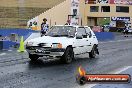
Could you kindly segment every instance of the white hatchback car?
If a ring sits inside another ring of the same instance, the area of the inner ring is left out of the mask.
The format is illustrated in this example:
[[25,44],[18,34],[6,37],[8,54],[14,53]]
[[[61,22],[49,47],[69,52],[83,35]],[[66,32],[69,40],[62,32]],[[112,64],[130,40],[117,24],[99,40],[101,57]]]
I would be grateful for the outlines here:
[[89,57],[91,58],[95,58],[96,54],[99,54],[98,47],[98,41],[94,33],[90,28],[91,27],[83,26],[84,27],[80,26],[60,25],[56,26],[58,25],[51,27],[50,31],[44,36],[29,40],[26,45],[27,52],[29,53],[29,57],[32,61],[36,61],[39,57],[43,57],[46,56],[47,60],[50,60],[59,59],[64,62],[67,63],[71,63],[74,58],[74,55],[84,54],[85,53],[89,53]]

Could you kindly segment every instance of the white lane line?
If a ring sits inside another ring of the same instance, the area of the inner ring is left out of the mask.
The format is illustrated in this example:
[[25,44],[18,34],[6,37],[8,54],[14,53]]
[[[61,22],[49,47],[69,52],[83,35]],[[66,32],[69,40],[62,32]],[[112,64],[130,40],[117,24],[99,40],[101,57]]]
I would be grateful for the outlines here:
[[98,84],[91,84],[86,87],[83,88],[91,88],[97,85]]
[[113,74],[111,73],[118,74],[130,68],[132,68],[132,66],[126,66],[126,67],[119,69],[116,71],[111,72],[109,73]]
[[1,53],[0,56],[6,55],[6,53]]
[[99,44],[108,43],[119,42],[128,41],[132,40],[132,39],[126,39],[124,40],[119,40],[111,41],[103,42],[99,42]]
[[[126,67],[119,69],[116,71],[111,72],[108,74],[114,74],[112,73],[117,74],[118,74],[122,72],[128,70],[126,69],[132,68],[132,66],[126,66]],[[86,83],[87,87],[82,87],[85,88],[91,88],[99,84],[87,84]]]
[[13,50],[7,50],[11,52]]

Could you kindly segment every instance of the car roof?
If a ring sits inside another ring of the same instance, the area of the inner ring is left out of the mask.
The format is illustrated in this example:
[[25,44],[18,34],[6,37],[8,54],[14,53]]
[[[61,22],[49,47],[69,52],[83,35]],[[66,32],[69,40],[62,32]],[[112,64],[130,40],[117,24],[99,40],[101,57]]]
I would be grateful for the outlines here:
[[67,25],[54,25],[57,26],[62,26],[73,27],[77,27],[79,26]]
[[72,27],[76,27],[76,28],[80,27],[84,27],[91,28],[88,26],[84,26],[72,25],[54,25],[57,26],[63,26]]

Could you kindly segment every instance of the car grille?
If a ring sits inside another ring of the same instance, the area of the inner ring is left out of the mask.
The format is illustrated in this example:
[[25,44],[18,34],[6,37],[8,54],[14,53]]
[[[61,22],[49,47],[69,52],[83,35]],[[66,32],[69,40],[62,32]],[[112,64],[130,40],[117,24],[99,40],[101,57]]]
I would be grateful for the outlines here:
[[41,47],[33,46],[29,46],[31,47],[26,47],[26,49],[33,51],[31,52],[36,52],[37,48],[39,50],[44,50],[45,52],[45,54],[50,54],[51,50],[51,47]]
[[46,43],[39,43],[38,46],[41,47],[46,46]]
[[33,46],[29,46],[31,47],[27,47],[25,48],[31,50],[42,49],[48,51],[52,50],[51,49],[51,47],[43,47]]

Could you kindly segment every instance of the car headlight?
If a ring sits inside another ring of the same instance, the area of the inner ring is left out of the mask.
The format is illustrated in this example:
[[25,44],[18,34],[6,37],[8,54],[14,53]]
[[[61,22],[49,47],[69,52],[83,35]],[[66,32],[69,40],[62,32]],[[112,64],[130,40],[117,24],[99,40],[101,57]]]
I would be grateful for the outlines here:
[[62,48],[62,44],[60,43],[52,43],[52,48]]
[[26,46],[32,46],[33,44],[33,42],[27,42]]

